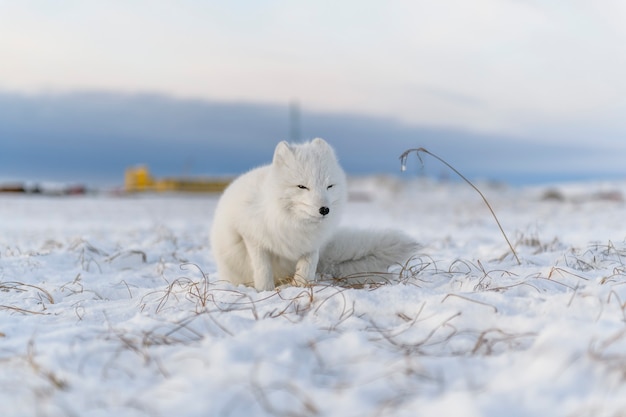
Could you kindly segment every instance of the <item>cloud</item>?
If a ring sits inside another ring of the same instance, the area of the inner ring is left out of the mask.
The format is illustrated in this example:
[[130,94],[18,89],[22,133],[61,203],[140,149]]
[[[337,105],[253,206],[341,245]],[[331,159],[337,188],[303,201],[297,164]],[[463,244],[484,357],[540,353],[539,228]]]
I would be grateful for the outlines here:
[[[0,179],[76,181],[91,183],[121,184],[125,167],[146,162],[157,175],[235,175],[270,161],[275,144],[290,137],[289,107],[263,104],[211,102],[198,100],[183,100],[160,95],[85,92],[87,93],[28,95],[0,92]],[[443,157],[468,176],[520,183],[579,177],[586,178],[626,174],[621,162],[624,150],[583,143],[563,145],[448,129],[412,126],[393,119],[354,114],[322,113],[303,108],[300,117],[302,138],[323,137],[334,145],[344,167],[350,174],[399,173],[399,155],[408,148],[425,147]],[[446,171],[437,162],[426,160],[426,172],[437,175]]]
[[0,27],[12,36],[0,36],[0,82],[5,90],[37,92],[52,91],[110,90],[131,93],[144,92],[221,102],[257,102],[281,105],[295,98],[312,110],[323,112],[357,113],[397,119],[416,126],[427,125],[519,137],[542,136],[542,140],[586,139],[579,133],[599,128],[616,133],[626,133],[624,96],[626,92],[626,56],[621,52],[626,41],[626,27],[620,19],[626,11],[621,2],[545,2],[510,0],[488,0],[402,1],[391,3],[368,1],[283,2],[274,0],[244,7],[238,2],[155,1],[55,2],[55,9],[41,1],[12,2],[0,16]]

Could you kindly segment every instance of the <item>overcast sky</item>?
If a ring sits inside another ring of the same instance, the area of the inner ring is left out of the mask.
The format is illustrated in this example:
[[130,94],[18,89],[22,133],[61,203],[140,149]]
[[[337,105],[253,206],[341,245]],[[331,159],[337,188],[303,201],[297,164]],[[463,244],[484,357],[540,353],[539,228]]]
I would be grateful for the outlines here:
[[597,126],[604,130],[626,131],[626,2],[619,0],[527,1],[523,0],[293,1],[107,0],[57,0],[1,1],[0,26],[0,85],[3,89],[28,91],[92,89],[159,92],[187,97],[281,103],[297,98],[305,106],[319,110],[359,111],[397,117],[410,122],[520,133],[545,129],[573,132]]
[[82,91],[106,91],[118,93],[154,93],[177,98],[282,105],[297,99],[304,112],[347,113],[394,119],[408,126],[446,128],[491,135],[555,143],[602,145],[624,152],[626,116],[626,2],[619,0],[553,0],[321,1],[304,1],[97,0],[0,0],[0,91],[8,93],[48,94]]

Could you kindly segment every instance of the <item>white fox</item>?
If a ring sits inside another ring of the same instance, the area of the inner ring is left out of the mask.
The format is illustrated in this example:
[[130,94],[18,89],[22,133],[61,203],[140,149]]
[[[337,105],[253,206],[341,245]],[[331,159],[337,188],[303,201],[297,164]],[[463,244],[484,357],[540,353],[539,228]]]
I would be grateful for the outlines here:
[[346,177],[338,162],[333,149],[321,138],[302,144],[290,144],[281,141],[276,147],[272,163],[252,170],[234,180],[224,192],[217,205],[211,231],[211,246],[217,265],[219,277],[235,284],[253,285],[258,291],[273,290],[278,283],[293,279],[296,285],[304,286],[315,281],[316,273],[341,278],[356,274],[364,276],[387,272],[391,265],[406,262],[417,246],[416,242],[402,233],[394,231],[368,231],[337,228],[347,199]]

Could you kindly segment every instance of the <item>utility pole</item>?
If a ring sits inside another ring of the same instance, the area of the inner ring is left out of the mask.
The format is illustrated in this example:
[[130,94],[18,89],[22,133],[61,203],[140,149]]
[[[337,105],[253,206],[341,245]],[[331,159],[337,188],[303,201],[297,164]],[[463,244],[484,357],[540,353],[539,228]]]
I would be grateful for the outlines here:
[[289,104],[289,138],[291,142],[299,142],[301,139],[300,114],[300,108],[299,104],[297,100],[292,100]]

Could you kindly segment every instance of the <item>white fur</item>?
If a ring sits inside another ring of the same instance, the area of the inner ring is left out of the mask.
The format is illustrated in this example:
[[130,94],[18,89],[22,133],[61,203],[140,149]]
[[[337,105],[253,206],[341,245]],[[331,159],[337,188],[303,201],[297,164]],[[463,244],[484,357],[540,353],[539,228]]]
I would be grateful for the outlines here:
[[276,146],[272,163],[255,169],[237,178],[224,192],[217,205],[211,235],[212,248],[217,264],[219,276],[235,284],[253,285],[259,291],[274,289],[277,282],[293,278],[297,285],[305,285],[315,280],[316,272],[341,277],[354,273],[385,272],[391,264],[405,262],[417,245],[409,238],[397,232],[370,232],[354,230],[338,230],[338,223],[347,198],[346,179],[333,150],[324,140],[318,138],[310,142],[296,145],[282,142]]

